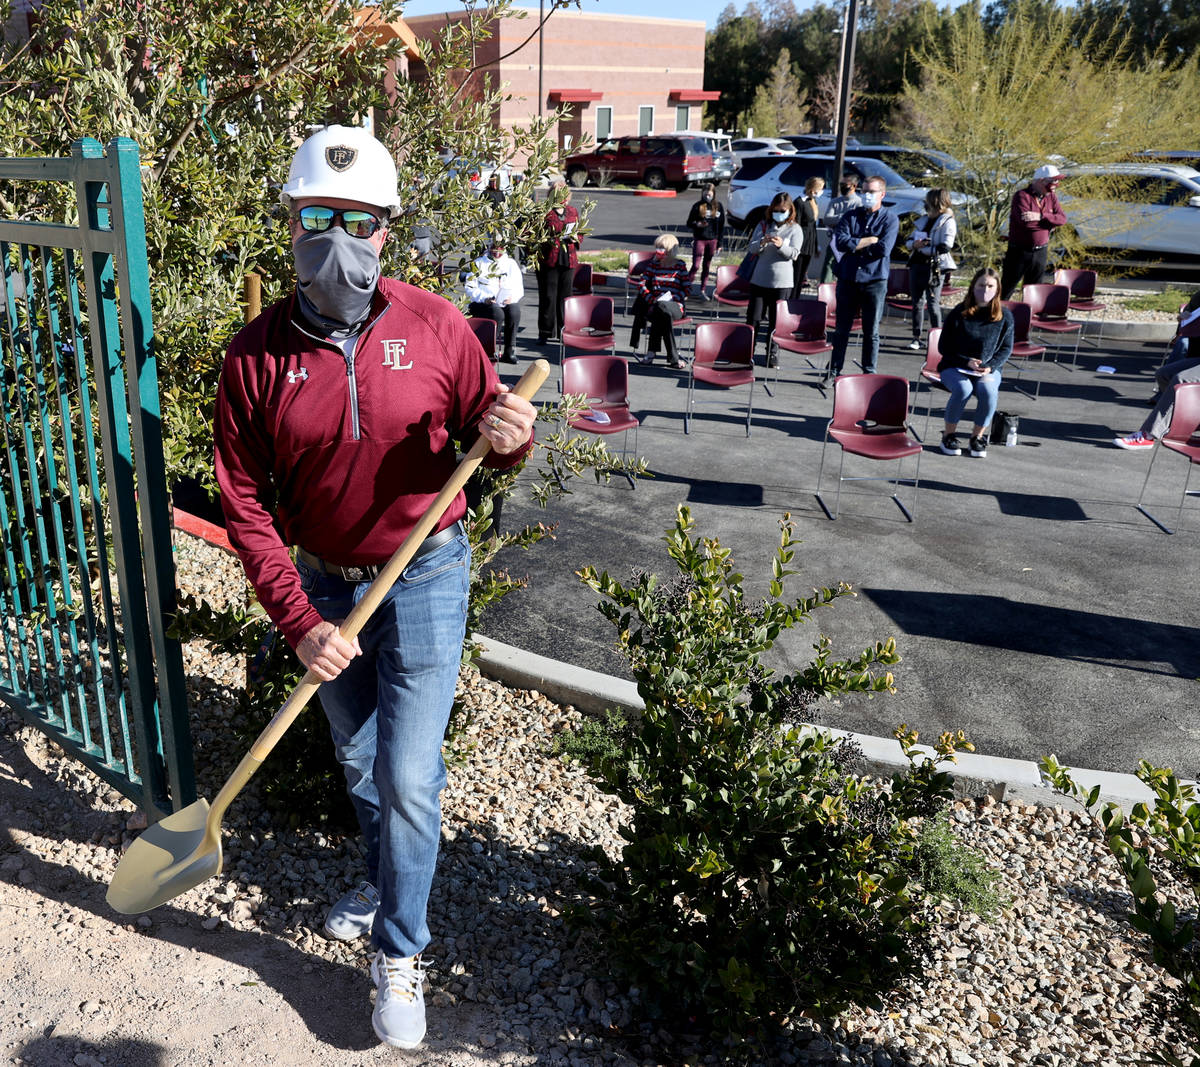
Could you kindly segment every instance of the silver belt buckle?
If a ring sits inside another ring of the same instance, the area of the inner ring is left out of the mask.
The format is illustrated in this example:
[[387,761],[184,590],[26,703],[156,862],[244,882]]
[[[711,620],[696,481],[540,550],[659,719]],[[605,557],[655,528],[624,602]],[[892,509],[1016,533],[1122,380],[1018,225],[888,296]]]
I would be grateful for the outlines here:
[[345,567],[341,568],[343,579],[350,581],[365,581],[368,577],[367,569],[359,566]]

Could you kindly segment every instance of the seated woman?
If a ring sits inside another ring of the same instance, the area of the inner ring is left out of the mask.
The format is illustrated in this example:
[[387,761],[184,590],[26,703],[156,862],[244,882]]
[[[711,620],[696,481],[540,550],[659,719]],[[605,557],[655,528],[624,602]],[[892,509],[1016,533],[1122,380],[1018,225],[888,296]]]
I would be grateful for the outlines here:
[[[506,254],[505,239],[497,234],[491,239],[487,253],[474,261],[471,273],[466,276],[464,287],[469,302],[468,313],[472,316],[491,318],[497,323],[497,336],[503,338],[503,355],[500,362],[517,363],[514,353],[514,338],[520,324],[520,304],[524,294],[522,272],[513,259]],[[488,353],[494,360],[496,354]]]
[[662,234],[655,241],[653,258],[634,277],[638,291],[632,310],[633,318],[630,345],[636,352],[642,329],[649,323],[648,354],[637,357],[641,364],[653,363],[661,344],[665,344],[668,365],[680,370],[687,365],[678,357],[672,325],[684,317],[686,296],[694,276],[675,253],[679,240],[672,234]]
[[1011,312],[1002,306],[1000,298],[1000,277],[994,269],[985,266],[974,275],[965,300],[947,315],[939,341],[941,383],[951,394],[946,406],[944,433],[939,449],[943,454],[956,456],[963,454],[956,432],[959,420],[971,395],[976,395],[976,413],[969,447],[971,457],[983,458],[987,456],[988,429],[994,416],[1001,379],[1000,369],[1012,354],[1014,326]]

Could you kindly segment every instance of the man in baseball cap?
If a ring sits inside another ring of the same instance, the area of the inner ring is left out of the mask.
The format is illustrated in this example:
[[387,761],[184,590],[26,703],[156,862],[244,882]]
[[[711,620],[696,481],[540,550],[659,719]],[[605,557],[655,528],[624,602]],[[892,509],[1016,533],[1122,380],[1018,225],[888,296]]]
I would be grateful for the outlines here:
[[364,838],[366,877],[335,904],[326,918],[326,935],[344,941],[371,934],[377,998],[371,1022],[381,1042],[414,1049],[426,1034],[421,952],[430,939],[426,910],[440,836],[440,792],[446,782],[441,747],[456,686],[466,619],[469,561],[462,492],[353,642],[337,628],[437,495],[456,467],[455,445],[468,449],[482,433],[492,446],[484,465],[504,469],[517,463],[532,444],[533,407],[507,391],[457,307],[442,298],[381,275],[379,254],[399,205],[395,164],[386,148],[365,129],[331,125],[313,134],[297,150],[280,197],[288,210],[297,287],[235,335],[225,357],[215,410],[216,469],[229,535],[259,600],[306,668],[321,680],[320,698]]
[[1052,164],[1045,164],[1035,170],[1031,183],[1014,194],[1011,204],[1007,251],[1002,265],[1001,299],[1009,299],[1018,284],[1040,283],[1046,271],[1049,238],[1052,231],[1067,221],[1055,191],[1062,178],[1060,170]]

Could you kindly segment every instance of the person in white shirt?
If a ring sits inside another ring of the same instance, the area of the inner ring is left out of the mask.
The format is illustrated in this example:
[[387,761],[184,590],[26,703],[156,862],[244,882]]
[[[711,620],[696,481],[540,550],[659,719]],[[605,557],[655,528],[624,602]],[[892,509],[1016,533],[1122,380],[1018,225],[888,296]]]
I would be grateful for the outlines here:
[[506,254],[504,237],[498,235],[492,238],[486,253],[474,262],[472,271],[465,279],[465,291],[469,301],[468,314],[473,316],[493,319],[497,324],[497,334],[503,336],[503,354],[500,362],[516,364],[513,352],[514,339],[520,323],[520,303],[524,294],[522,272],[514,260]]

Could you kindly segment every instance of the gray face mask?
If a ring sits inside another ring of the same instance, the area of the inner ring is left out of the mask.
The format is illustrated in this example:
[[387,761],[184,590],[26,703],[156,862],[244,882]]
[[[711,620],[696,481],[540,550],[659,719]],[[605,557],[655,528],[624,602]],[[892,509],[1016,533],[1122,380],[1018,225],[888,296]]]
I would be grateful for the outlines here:
[[378,253],[369,240],[351,236],[338,224],[321,233],[303,232],[293,245],[293,255],[298,281],[298,294],[305,316],[333,336],[348,336],[356,332],[367,319],[380,274]]

